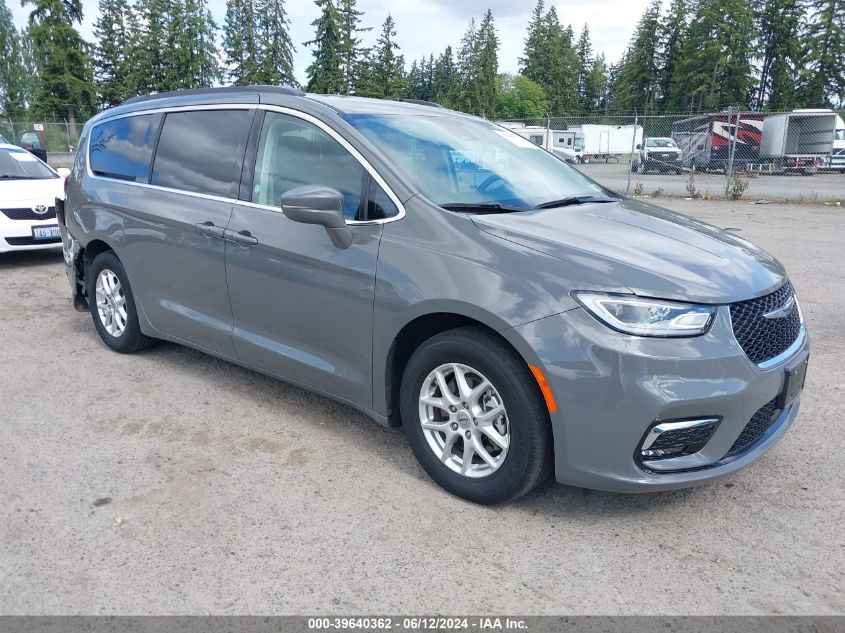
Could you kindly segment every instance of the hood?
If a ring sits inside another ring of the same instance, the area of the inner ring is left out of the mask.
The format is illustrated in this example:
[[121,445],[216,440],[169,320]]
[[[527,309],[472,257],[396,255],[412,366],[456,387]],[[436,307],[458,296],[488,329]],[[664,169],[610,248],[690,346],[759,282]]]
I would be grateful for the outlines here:
[[14,207],[18,205],[26,206],[30,204],[44,204],[53,205],[56,197],[64,197],[64,178],[57,178],[30,180],[0,180],[0,208],[9,207]]
[[625,200],[618,203],[589,204],[536,211],[470,216],[480,230],[543,253],[571,265],[572,271],[563,271],[576,283],[586,283],[590,287],[575,287],[571,289],[607,291],[623,287],[638,295],[703,303],[729,303],[764,295],[781,284],[786,278],[785,271],[778,261],[761,249],[734,234],[675,212],[633,200]]

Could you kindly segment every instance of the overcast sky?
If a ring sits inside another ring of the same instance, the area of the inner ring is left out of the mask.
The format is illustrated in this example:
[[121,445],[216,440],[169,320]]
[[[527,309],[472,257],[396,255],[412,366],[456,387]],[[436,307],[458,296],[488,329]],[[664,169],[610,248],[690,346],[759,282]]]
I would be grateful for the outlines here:
[[[457,47],[471,17],[479,19],[488,8],[493,10],[500,42],[499,63],[501,72],[515,72],[522,49],[526,27],[536,0],[358,0],[359,9],[365,12],[365,26],[375,27],[367,35],[368,43],[374,42],[382,23],[390,11],[397,24],[397,39],[407,62],[432,52],[439,53],[448,45]],[[594,51],[606,53],[609,61],[614,62],[620,58],[638,20],[650,0],[598,0],[591,2],[580,0],[557,0],[546,5],[554,4],[564,24],[571,24],[577,36],[585,23],[589,24]],[[286,4],[291,24],[291,35],[297,49],[294,60],[296,76],[302,80],[311,58],[310,50],[301,44],[313,37],[312,22],[319,12],[312,0],[287,0]],[[97,0],[82,0],[85,18],[81,31],[86,39],[93,40],[93,24],[97,16]],[[21,7],[17,0],[7,2],[19,26],[25,25],[31,6]],[[210,0],[210,7],[218,24],[222,26],[225,14],[225,0]]]

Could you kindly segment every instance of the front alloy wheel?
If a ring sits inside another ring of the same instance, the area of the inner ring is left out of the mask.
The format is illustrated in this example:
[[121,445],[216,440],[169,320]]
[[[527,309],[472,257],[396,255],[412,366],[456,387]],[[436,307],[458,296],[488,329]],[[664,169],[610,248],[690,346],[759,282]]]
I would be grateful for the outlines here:
[[124,291],[119,279],[110,269],[104,268],[97,277],[95,288],[95,300],[100,321],[104,329],[112,336],[119,337],[124,333],[127,323],[126,299]]
[[427,444],[436,457],[453,472],[472,478],[486,477],[499,469],[506,459],[510,440],[510,431],[506,408],[499,393],[490,381],[478,370],[464,364],[452,363],[441,365],[431,371],[423,382],[419,398],[419,419]]

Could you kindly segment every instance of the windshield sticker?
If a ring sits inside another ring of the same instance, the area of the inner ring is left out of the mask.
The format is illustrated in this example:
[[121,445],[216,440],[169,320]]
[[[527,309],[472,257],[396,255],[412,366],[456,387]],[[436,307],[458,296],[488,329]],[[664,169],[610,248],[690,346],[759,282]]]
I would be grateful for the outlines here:
[[537,149],[537,145],[517,134],[508,130],[500,130],[498,129],[493,131],[503,138],[509,141],[518,147],[525,148]]
[[15,159],[20,162],[24,162],[37,161],[36,157],[28,152],[10,152],[9,154]]

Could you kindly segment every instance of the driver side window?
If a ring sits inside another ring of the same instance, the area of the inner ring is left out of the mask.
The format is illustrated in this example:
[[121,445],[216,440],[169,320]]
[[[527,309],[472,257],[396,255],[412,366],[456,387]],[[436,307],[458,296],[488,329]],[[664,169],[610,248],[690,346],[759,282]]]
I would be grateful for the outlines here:
[[265,115],[258,147],[253,183],[252,202],[270,206],[279,206],[281,195],[289,190],[304,185],[322,185],[335,188],[343,194],[343,208],[346,219],[360,219],[362,212],[361,197],[364,180],[364,170],[360,163],[340,144],[321,129],[308,122],[289,115],[268,111]]

